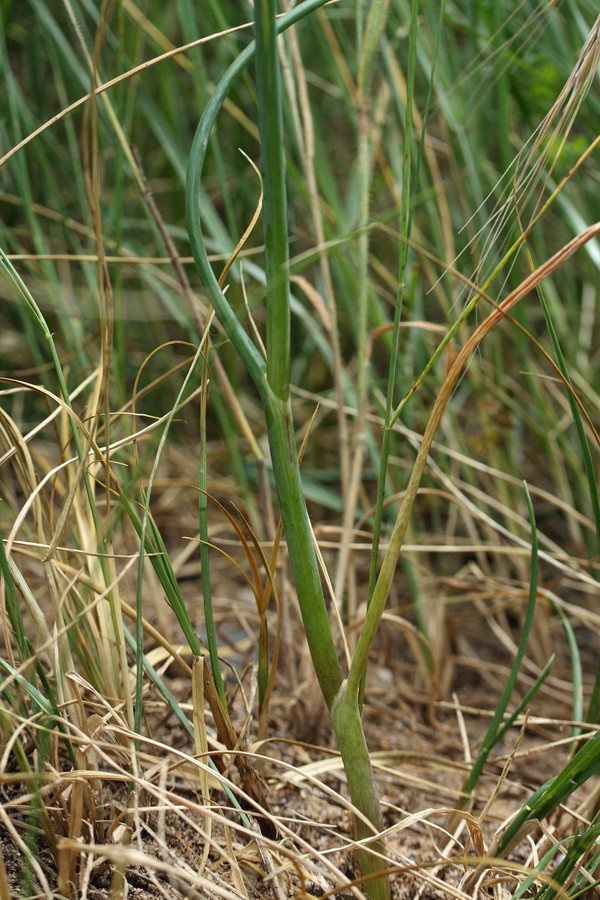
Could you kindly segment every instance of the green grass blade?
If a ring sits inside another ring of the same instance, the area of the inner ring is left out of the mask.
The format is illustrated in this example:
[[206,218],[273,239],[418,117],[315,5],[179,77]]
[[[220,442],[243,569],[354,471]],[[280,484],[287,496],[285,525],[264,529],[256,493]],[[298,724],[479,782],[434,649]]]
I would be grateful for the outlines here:
[[206,637],[215,687],[224,709],[228,709],[219,657],[218,638],[215,625],[212,598],[212,591],[209,546],[208,515],[208,476],[207,455],[206,410],[208,398],[208,364],[203,360],[201,379],[203,387],[201,397],[200,424],[200,444],[199,483],[198,501],[201,574],[202,589]]
[[[566,850],[564,858],[552,872],[552,882],[557,885],[564,886],[568,884],[573,872],[581,866],[583,859],[589,850],[597,843],[600,836],[600,822],[597,821],[580,833],[560,842],[559,846]],[[543,887],[536,896],[536,900],[553,900],[557,895],[557,891],[552,883]],[[586,893],[592,891],[588,880],[582,878],[580,889]],[[579,896],[580,892],[569,887],[569,897],[573,898]],[[595,867],[593,866],[587,870],[593,873]]]
[[545,819],[560,804],[591,778],[600,773],[600,732],[596,732],[585,743],[559,774],[550,779],[539,788],[522,808],[503,833],[498,843],[498,854],[502,855],[515,841],[524,825],[531,821]]
[[527,647],[533,623],[536,606],[539,568],[537,531],[532,501],[527,484],[524,482],[525,496],[528,509],[531,529],[531,548],[530,581],[528,601],[516,655],[504,688],[500,697],[478,754],[463,788],[464,794],[471,794],[482,772],[488,757],[491,751],[497,742],[502,731],[502,722],[516,683],[520,669]]

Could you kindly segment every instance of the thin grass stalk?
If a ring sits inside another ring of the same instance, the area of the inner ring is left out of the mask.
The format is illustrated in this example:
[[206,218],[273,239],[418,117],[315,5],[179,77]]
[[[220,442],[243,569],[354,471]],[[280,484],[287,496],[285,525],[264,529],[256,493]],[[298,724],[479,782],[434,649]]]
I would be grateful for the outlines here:
[[[369,325],[369,234],[370,203],[372,160],[371,133],[371,93],[374,61],[386,23],[390,0],[372,0],[365,24],[365,32],[359,43],[359,51],[357,89],[357,140],[358,244],[356,286],[357,323],[356,328],[356,358],[357,362],[356,391],[357,414],[352,432],[352,458],[348,490],[344,498],[344,511],[340,552],[338,560],[335,583],[335,595],[339,603],[348,584],[350,568],[350,547],[358,497],[361,484],[366,440],[366,418],[369,383],[368,329]],[[355,619],[354,591],[348,591],[347,618],[351,622]],[[363,0],[357,0],[357,22],[361,21]]]
[[[531,546],[530,579],[528,601],[516,655],[504,687],[476,758],[463,787],[463,794],[470,796],[478,781],[491,751],[498,741],[505,712],[515,687],[522,662],[524,658],[533,624],[537,598],[539,564],[537,531],[534,511],[528,486],[524,482],[525,496],[529,516],[531,531]],[[461,804],[466,801],[466,796]]]
[[[323,284],[323,293],[329,315],[329,336],[331,348],[333,377],[337,407],[336,411],[339,442],[340,480],[340,492],[342,497],[347,496],[349,484],[349,454],[347,418],[344,403],[343,374],[343,363],[336,300],[331,268],[328,256],[324,249],[319,252],[319,262]],[[300,112],[302,121],[304,145],[302,159],[307,185],[316,246],[320,248],[324,248],[326,243],[325,230],[319,195],[315,158],[315,130],[309,96],[306,72],[302,62],[299,44],[295,30],[290,30],[289,39],[298,88]],[[290,5],[289,0],[285,0],[286,10]]]
[[[558,603],[553,602],[552,606],[560,619],[565,630],[571,661],[573,703],[571,713],[571,717],[574,722],[579,722],[583,720],[583,673],[581,656],[573,628],[564,611]],[[581,727],[575,724],[572,729],[572,734],[574,738],[581,734]],[[577,749],[577,744],[575,740],[571,745],[571,753]]]
[[[210,573],[210,559],[208,539],[208,494],[206,448],[206,411],[208,399],[209,365],[205,358],[202,369],[200,404],[200,445],[199,482],[199,523],[201,576],[206,636],[215,688],[224,709],[228,709],[219,658],[218,643],[214,621]],[[183,265],[174,242],[166,227],[144,174],[138,151],[134,147],[133,154],[138,174],[138,181],[143,187],[142,197],[158,229],[161,238],[168,252],[197,329],[203,336],[203,341],[207,347],[213,313],[210,309],[203,321]],[[242,429],[249,442],[255,456],[260,460],[262,456],[216,352],[212,360],[212,367],[216,372],[222,390]],[[218,417],[225,435],[231,435],[229,417],[217,391],[213,396]],[[246,484],[235,441],[231,438],[226,440],[233,458],[235,473],[243,477],[238,478],[238,484]],[[252,227],[252,223],[225,267],[220,279],[225,278]],[[254,513],[254,505],[251,501],[250,506]]]
[[[134,729],[136,733],[141,734],[142,711],[143,669],[144,646],[143,639],[143,578],[145,559],[146,538],[150,523],[150,504],[154,481],[170,427],[175,416],[183,401],[186,389],[198,362],[201,358],[203,343],[197,351],[187,372],[173,407],[166,418],[165,427],[160,439],[144,496],[143,508],[139,531],[140,541],[136,595],[136,685],[135,689],[136,699],[135,708]],[[196,640],[193,648],[196,656],[202,655]]]
[[[94,92],[97,85],[99,60],[105,40],[107,23],[101,14],[94,42],[94,56],[90,61],[90,102],[84,108],[82,150],[85,190],[92,224],[98,262],[97,271],[98,308],[100,332],[100,354],[99,379],[88,405],[90,411],[88,449],[100,426],[100,419],[104,417],[104,439],[106,447],[110,445],[110,386],[115,316],[112,285],[105,258],[101,202],[101,184],[99,151],[98,110]],[[99,631],[103,661],[103,679],[106,692],[116,697],[125,689],[124,674],[127,669],[122,666],[124,650],[120,626],[117,617],[118,601],[110,591],[106,603],[98,606]],[[108,554],[111,549],[104,536],[111,519],[111,492],[109,488],[110,459],[108,453],[103,460],[105,486],[105,517],[102,538],[106,554],[100,564],[105,583],[110,586],[112,580]],[[129,725],[133,726],[134,714],[129,691],[125,690]],[[95,568],[99,564],[92,560],[91,565]]]
[[[425,153],[426,130],[431,104],[436,68],[439,52],[445,8],[445,0],[441,2],[425,107],[421,124],[421,136],[413,170],[412,157],[412,137],[415,75],[416,73],[418,2],[412,0],[412,5],[409,34],[409,48],[407,72],[407,96],[405,108],[404,151],[400,221],[400,241],[396,297],[386,398],[385,418],[380,455],[380,463],[374,519],[369,580],[368,602],[369,603],[376,584],[385,495],[387,469],[391,442],[393,405],[397,374],[397,363],[400,350],[400,330],[406,285],[408,254],[414,209],[414,191],[418,186],[422,161]],[[422,611],[418,609],[415,614],[424,621]]]
[[[583,721],[583,668],[581,662],[581,656],[573,628],[564,612],[558,604],[553,604],[554,608],[558,614],[561,621],[567,637],[567,642],[571,659],[571,670],[573,677],[573,707],[571,713],[571,717],[575,723]],[[573,725],[573,738],[577,737],[581,732],[579,725]],[[575,740],[571,745],[571,750],[574,751],[578,748]]]
[[[17,644],[22,662],[34,656],[34,651],[30,641],[26,634],[20,610],[16,589],[6,554],[3,538],[0,534],[0,587],[2,598],[2,604],[8,614],[8,618]],[[7,633],[5,639],[6,651],[10,661],[14,666],[14,659],[12,649],[12,644]]]
[[219,650],[213,610],[211,585],[208,522],[207,438],[206,429],[206,413],[208,398],[208,362],[204,360],[202,368],[201,381],[202,387],[200,403],[200,458],[198,478],[199,489],[198,494],[198,504],[201,574],[205,629],[213,679],[217,693],[225,710],[227,710],[227,702],[219,657]]
[[[213,680],[217,694],[225,711],[227,704],[218,652],[218,645],[213,612],[210,573],[210,560],[208,544],[206,434],[206,410],[208,398],[208,362],[205,357],[202,364],[200,403],[199,489],[198,499],[201,575],[205,626]],[[203,321],[175,244],[166,227],[149,186],[142,168],[141,159],[138,151],[134,148],[133,157],[136,167],[138,183],[142,185],[142,197],[157,227],[161,238],[166,248],[197,328],[202,335],[202,341],[204,348],[208,346],[212,312]],[[139,640],[139,619],[135,624]],[[218,357],[214,356],[214,363],[218,366]],[[228,382],[225,376],[226,386]]]
[[[194,727],[183,712],[179,703],[168,687],[161,676],[148,660],[147,656],[144,656],[143,663],[145,671],[164,699],[168,707],[191,738],[194,738]],[[234,794],[228,786],[224,783],[223,790],[232,806],[237,810],[241,820],[246,827],[251,828],[250,820],[243,810]],[[135,638],[128,629],[124,627],[124,636],[131,649],[135,652],[136,645]],[[188,677],[192,678],[192,669],[179,657],[181,667]],[[218,775],[219,770],[210,754],[207,758],[207,765]],[[164,647],[167,642],[156,632],[153,636],[158,643],[162,639]],[[178,656],[171,646],[168,651],[173,654],[174,658]],[[130,608],[131,617],[135,619],[135,611]],[[145,627],[152,633],[152,627],[145,623]],[[205,678],[204,689],[206,684]]]
[[600,717],[600,661],[599,659],[597,666],[593,689],[592,690],[590,700],[586,714],[586,721],[590,723],[596,723]]
[[[400,332],[406,283],[406,276],[412,215],[414,207],[412,160],[412,139],[414,94],[416,63],[418,8],[418,0],[412,0],[411,7],[407,80],[407,96],[405,110],[403,174],[402,179],[402,200],[400,214],[400,237],[398,271],[398,285],[394,310],[394,317],[386,397],[385,419],[386,425],[383,430],[373,534],[369,580],[369,603],[376,583],[388,463],[392,430],[389,426],[391,421],[396,383]],[[422,134],[424,139],[426,121],[424,121]],[[440,12],[440,22],[443,15],[443,8]]]

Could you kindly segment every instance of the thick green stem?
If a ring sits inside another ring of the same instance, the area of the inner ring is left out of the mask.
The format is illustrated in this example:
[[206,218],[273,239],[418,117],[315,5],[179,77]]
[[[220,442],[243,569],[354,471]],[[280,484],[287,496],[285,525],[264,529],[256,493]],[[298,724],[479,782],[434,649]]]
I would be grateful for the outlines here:
[[347,780],[351,800],[354,806],[365,818],[354,815],[356,839],[365,843],[359,852],[361,876],[369,879],[364,886],[365,891],[372,900],[389,900],[390,894],[389,880],[386,874],[385,845],[383,840],[374,836],[383,830],[384,825],[368,749],[366,744],[359,707],[358,695],[345,681],[331,710],[331,717]]
[[[342,676],[324,598],[298,464],[289,391],[290,351],[290,317],[286,195],[281,98],[276,40],[274,0],[260,0],[256,4],[256,53],[259,117],[264,193],[263,215],[264,221],[267,292],[267,384],[261,392],[266,418],[275,480],[304,627],[317,677],[331,716],[347,778],[352,801],[360,814],[355,817],[357,838],[369,838],[382,829],[382,817],[369,755],[362,728],[357,697],[341,692]],[[365,887],[372,900],[389,900],[389,882],[384,874],[385,862],[366,847],[360,850],[362,876],[375,876]]]
[[289,393],[290,341],[287,198],[286,192],[280,76],[276,39],[275,0],[259,0],[255,4],[256,68],[259,126],[264,195],[263,208],[263,222],[265,241],[265,260],[267,295],[266,305],[267,319],[266,339],[267,351],[267,376],[271,390],[282,400],[286,400]]
[[[259,78],[259,102],[264,106],[260,116],[267,262],[267,345],[269,358],[266,364],[245,331],[215,279],[204,246],[198,201],[203,162],[212,128],[229,87],[251,58],[253,47],[244,51],[217,85],[199,125],[190,157],[186,198],[189,234],[195,261],[224,330],[246,365],[259,391],[265,412],[274,475],[287,542],[289,556],[308,644],[319,684],[330,712],[347,776],[351,798],[361,817],[356,816],[358,838],[369,838],[381,829],[381,813],[358,708],[358,696],[341,692],[343,677],[329,621],[298,464],[289,391],[289,292],[287,262],[287,227],[280,99],[280,92],[272,73],[276,60],[275,33],[283,28],[281,19],[275,28],[273,3],[268,0],[262,0],[257,6],[257,52],[271,56],[271,60],[257,59],[257,69],[264,68]],[[389,887],[385,862],[368,850],[360,851],[364,874],[371,877],[364,890],[375,900],[389,900]],[[324,1],[312,0],[297,7],[283,21],[287,26]]]
[[263,224],[265,240],[267,339],[267,379],[261,381],[261,397],[265,411],[274,475],[303,622],[316,673],[328,707],[332,705],[342,680],[342,676],[325,603],[297,459],[291,406],[289,401],[290,329],[288,234],[283,123],[274,0],[260,0],[255,4],[256,68],[264,200],[263,205]]
[[274,475],[287,543],[289,556],[305,631],[316,675],[327,706],[331,708],[343,679],[332,634],[313,544],[313,538],[305,502],[298,464],[290,402],[279,400],[266,388],[262,391]]

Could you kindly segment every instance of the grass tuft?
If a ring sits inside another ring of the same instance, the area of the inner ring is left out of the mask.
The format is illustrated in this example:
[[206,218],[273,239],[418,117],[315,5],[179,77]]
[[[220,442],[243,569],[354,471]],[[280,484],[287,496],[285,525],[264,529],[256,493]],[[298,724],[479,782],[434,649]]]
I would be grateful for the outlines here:
[[0,896],[31,897],[314,897],[583,897],[598,889],[600,667],[598,663],[600,553],[598,334],[598,150],[600,18],[592,0],[564,3],[388,0],[354,4],[260,0],[252,10],[209,0],[202,4],[14,3],[0,5],[0,300]]

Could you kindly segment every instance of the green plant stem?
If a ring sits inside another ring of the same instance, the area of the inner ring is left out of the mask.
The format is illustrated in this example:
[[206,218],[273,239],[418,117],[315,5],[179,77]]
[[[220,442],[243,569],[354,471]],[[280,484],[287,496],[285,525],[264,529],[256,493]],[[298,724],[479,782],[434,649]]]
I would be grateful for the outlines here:
[[[211,302],[226,333],[246,367],[260,394],[265,412],[273,461],[273,468],[280,496],[280,503],[301,610],[313,663],[328,707],[331,705],[343,678],[333,640],[312,543],[312,535],[303,497],[293,436],[292,413],[289,399],[284,401],[271,390],[268,380],[267,367],[259,351],[249,338],[218,284],[211,267],[203,240],[199,202],[202,169],[212,128],[222,105],[232,84],[252,58],[255,49],[253,44],[240,54],[218,83],[199,123],[190,154],[186,193],[187,221],[193,255]],[[282,30],[323,4],[324,0],[307,0],[278,22],[277,31]]]
[[261,0],[255,5],[256,65],[263,186],[263,221],[266,265],[267,359],[266,385],[262,379],[261,397],[265,411],[274,475],[303,622],[318,680],[328,707],[332,704],[343,679],[327,613],[298,465],[289,388],[290,354],[290,320],[287,211],[281,95],[274,0]]
[[199,524],[201,575],[205,629],[212,673],[216,690],[225,711],[227,711],[227,702],[219,657],[218,638],[214,618],[211,587],[209,546],[208,513],[207,446],[206,421],[206,411],[208,399],[208,386],[209,380],[207,364],[205,360],[202,369],[202,388],[200,410],[200,461],[198,477],[199,489],[198,495],[199,505]]
[[297,458],[293,426],[291,404],[271,396],[265,404],[266,420],[274,475],[287,542],[290,562],[294,578],[304,627],[315,671],[327,706],[331,707],[342,683],[343,676],[338,660],[325,603],[301,481]]
[[368,750],[365,740],[357,694],[352,693],[345,681],[331,709],[331,717],[335,735],[342,759],[352,802],[362,815],[354,817],[356,839],[365,842],[359,852],[362,877],[373,878],[364,885],[365,891],[372,900],[390,900],[389,878],[382,876],[386,869],[384,840],[373,836],[384,829],[384,824]]
[[[353,803],[361,815],[354,816],[358,839],[368,838],[383,828],[382,817],[367,746],[362,728],[357,697],[341,691],[342,675],[327,615],[298,464],[289,391],[290,349],[290,318],[286,196],[282,114],[275,26],[275,3],[271,0],[261,0],[256,5],[256,59],[264,196],[263,211],[265,242],[267,291],[267,380],[270,392],[263,394],[274,475],[303,622],[317,677],[330,712]],[[375,900],[385,900],[389,895],[389,882],[384,874],[386,862],[365,847],[360,850],[362,875],[374,878],[366,884],[367,894]],[[364,269],[365,277],[362,318],[366,337],[367,261],[365,250]],[[365,177],[368,184],[368,165]]]
[[[360,720],[357,694],[340,693],[343,679],[326,607],[298,464],[289,391],[289,293],[287,259],[287,226],[280,93],[273,67],[277,65],[275,37],[278,30],[322,4],[313,0],[297,7],[276,26],[273,2],[263,0],[257,6],[257,71],[263,71],[259,78],[259,103],[267,104],[259,116],[263,157],[264,211],[267,265],[267,349],[275,355],[266,365],[229,305],[214,276],[204,246],[198,201],[203,162],[211,130],[229,88],[251,57],[253,47],[242,53],[219,82],[201,119],[191,151],[186,193],[188,227],[193,255],[218,317],[259,390],[265,414],[274,475],[303,624],[316,675],[330,713],[346,771],[351,798],[362,817],[373,824],[367,827],[363,818],[356,817],[358,836],[369,837],[381,827],[381,814],[368,752]],[[388,900],[390,883],[384,874],[385,862],[366,849],[361,851],[363,874],[370,878],[366,893],[375,900]],[[274,236],[274,228],[283,231]]]
[[266,336],[267,358],[267,377],[270,388],[278,398],[285,401],[289,394],[290,335],[287,203],[285,177],[285,159],[283,151],[283,131],[280,76],[277,52],[277,38],[275,14],[275,3],[271,0],[259,0],[255,3],[256,69],[260,137],[261,141],[261,165],[264,192],[263,209],[263,223],[265,240],[266,282],[267,290],[266,303],[267,321]]
[[537,530],[534,512],[528,486],[524,483],[526,500],[531,528],[531,554],[530,583],[528,601],[516,655],[504,688],[474,763],[463,787],[464,800],[460,805],[466,804],[466,798],[471,795],[483,770],[491,751],[498,741],[501,732],[504,715],[515,687],[522,662],[526,652],[529,638],[533,624],[537,597],[539,564]]

